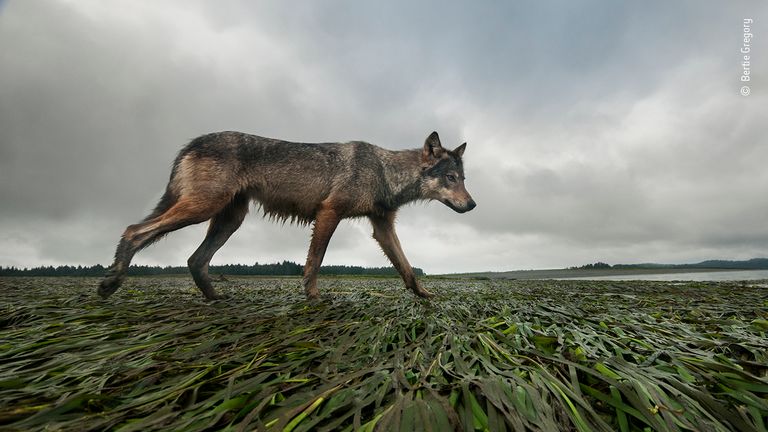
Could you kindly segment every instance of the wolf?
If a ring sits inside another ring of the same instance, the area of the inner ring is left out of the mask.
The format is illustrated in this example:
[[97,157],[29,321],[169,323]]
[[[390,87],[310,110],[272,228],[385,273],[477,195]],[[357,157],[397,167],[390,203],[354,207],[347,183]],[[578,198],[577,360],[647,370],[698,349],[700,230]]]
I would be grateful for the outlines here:
[[223,298],[214,289],[207,269],[212,257],[241,225],[252,200],[260,204],[265,215],[275,219],[313,226],[309,250],[303,273],[302,284],[308,299],[318,299],[317,275],[330,240],[341,219],[367,217],[373,226],[373,236],[402,278],[406,287],[420,297],[432,297],[431,293],[421,286],[403,252],[394,227],[397,211],[402,205],[419,200],[437,200],[459,213],[470,211],[477,205],[466,189],[462,157],[466,148],[465,142],[453,150],[443,149],[437,132],[431,132],[420,149],[392,151],[361,141],[341,143],[303,143],[283,141],[239,132],[226,131],[204,135],[194,139],[180,151],[174,162],[166,189],[155,209],[139,223],[128,226],[120,238],[113,263],[98,288],[97,293],[105,299],[115,292],[124,280],[132,258],[139,251],[171,232],[189,225],[210,221],[205,239],[187,261],[194,282],[208,301]]

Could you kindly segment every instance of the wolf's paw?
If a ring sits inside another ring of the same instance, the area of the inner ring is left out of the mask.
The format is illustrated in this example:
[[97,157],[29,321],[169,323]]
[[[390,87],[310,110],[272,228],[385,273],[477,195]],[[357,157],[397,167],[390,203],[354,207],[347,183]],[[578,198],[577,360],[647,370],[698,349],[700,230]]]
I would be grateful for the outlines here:
[[98,295],[104,299],[106,299],[110,296],[120,287],[121,281],[119,277],[115,276],[107,276],[100,284],[97,290]]
[[205,300],[209,302],[218,301],[222,301],[229,300],[231,297],[228,295],[224,294],[220,294],[214,293],[215,294],[207,295],[205,296]]
[[315,306],[319,305],[323,303],[323,301],[320,296],[319,291],[318,293],[314,294],[315,295],[307,294],[307,300],[306,300],[309,304],[311,306]]
[[307,297],[308,301],[315,301],[319,300],[320,294],[319,290],[317,288],[315,284],[310,284],[306,281],[303,281],[302,285],[304,288],[305,293]]
[[423,288],[421,288],[414,290],[414,292],[417,296],[424,298],[430,298],[435,297],[435,294],[434,294],[427,290]]

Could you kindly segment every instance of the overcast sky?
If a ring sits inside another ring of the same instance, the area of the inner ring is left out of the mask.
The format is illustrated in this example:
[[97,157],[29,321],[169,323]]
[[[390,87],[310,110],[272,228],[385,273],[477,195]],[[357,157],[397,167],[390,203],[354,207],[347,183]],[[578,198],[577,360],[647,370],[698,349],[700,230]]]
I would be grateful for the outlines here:
[[[447,148],[468,141],[465,157],[466,185],[479,207],[461,215],[436,202],[408,206],[400,212],[397,228],[410,263],[432,273],[565,267],[593,262],[694,262],[710,258],[741,259],[768,255],[768,1],[583,2],[299,1],[10,0],[0,3],[0,266],[110,263],[121,230],[144,217],[162,195],[174,155],[190,139],[207,132],[233,130],[296,141],[366,141],[391,149],[419,148],[430,131],[437,130]],[[243,226],[214,258],[214,264],[305,260],[310,228],[269,223],[254,208]],[[371,236],[367,220],[343,221],[331,243],[324,263],[375,266],[389,265]],[[137,264],[182,265],[204,236],[205,224],[183,229],[136,256]],[[741,82],[744,18],[752,18],[750,83]],[[739,94],[743,84],[750,85],[750,96]]]

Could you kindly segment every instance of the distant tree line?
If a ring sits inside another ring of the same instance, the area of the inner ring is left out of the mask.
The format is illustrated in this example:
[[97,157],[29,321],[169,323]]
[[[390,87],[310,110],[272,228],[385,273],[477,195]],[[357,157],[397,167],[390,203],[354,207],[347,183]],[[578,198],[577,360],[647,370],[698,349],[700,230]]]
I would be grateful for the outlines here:
[[[209,266],[209,274],[238,275],[293,276],[303,275],[303,266],[290,261],[284,261],[280,263],[247,265],[241,264],[213,265]],[[0,266],[0,276],[103,276],[107,269],[103,266],[98,264],[93,266],[46,266],[31,268],[4,267]],[[320,275],[344,275],[395,276],[399,274],[393,267],[369,267],[338,265],[321,266]],[[138,276],[145,275],[165,275],[188,274],[189,270],[184,266],[159,266],[131,265],[128,271],[128,275]],[[413,268],[414,272],[420,276],[424,275],[423,269]]]
[[662,264],[652,263],[630,264],[618,264],[612,265],[601,262],[579,266],[570,267],[569,269],[574,270],[611,269],[718,269],[729,270],[733,269],[746,270],[761,270],[768,269],[768,258],[754,258],[749,260],[736,261],[726,260],[709,260],[691,264]]
[[610,269],[614,267],[609,264],[601,262],[595,262],[597,263],[589,264],[577,267],[575,266],[570,267],[569,269],[574,270],[582,270],[603,269]]

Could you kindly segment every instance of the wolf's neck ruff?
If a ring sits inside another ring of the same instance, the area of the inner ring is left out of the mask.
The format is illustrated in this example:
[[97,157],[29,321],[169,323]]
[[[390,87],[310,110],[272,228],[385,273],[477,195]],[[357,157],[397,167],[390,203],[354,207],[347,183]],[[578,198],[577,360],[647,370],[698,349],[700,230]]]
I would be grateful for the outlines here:
[[382,155],[382,163],[384,178],[384,184],[391,189],[384,195],[388,198],[387,203],[387,210],[395,210],[403,205],[413,201],[426,199],[422,197],[422,175],[420,166],[421,154],[421,150],[389,151],[384,150],[390,155]]

